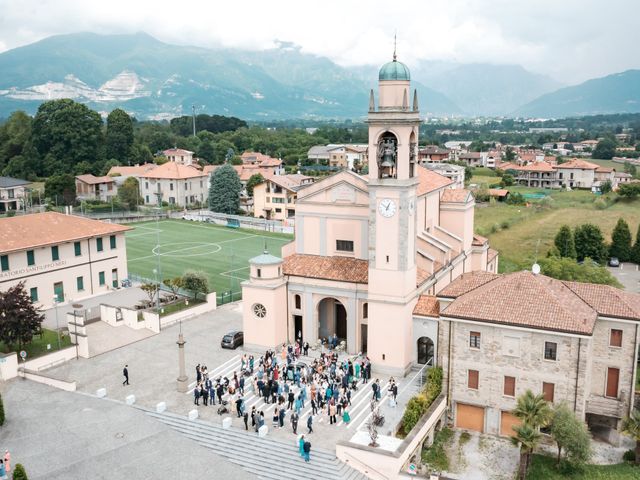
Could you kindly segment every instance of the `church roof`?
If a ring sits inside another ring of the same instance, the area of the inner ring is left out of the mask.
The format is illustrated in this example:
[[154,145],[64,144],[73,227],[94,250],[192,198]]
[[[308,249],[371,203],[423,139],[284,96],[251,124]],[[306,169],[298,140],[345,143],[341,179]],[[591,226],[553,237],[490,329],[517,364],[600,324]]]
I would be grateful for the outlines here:
[[437,318],[440,313],[440,308],[438,299],[434,296],[428,295],[421,295],[418,300],[412,314],[420,316],[434,317]]
[[281,263],[283,259],[270,254],[266,250],[264,253],[258,256],[254,257],[249,260],[250,263],[256,265],[272,265]]
[[410,81],[410,73],[408,67],[404,64],[394,59],[393,61],[389,62],[382,66],[379,72],[379,81],[391,80],[395,80]]
[[294,254],[285,258],[283,266],[283,270],[285,275],[313,278],[364,284],[368,283],[368,261],[354,258],[335,256],[324,256],[301,254]]
[[419,182],[417,189],[417,195],[421,196],[447,186],[452,184],[453,180],[428,169],[420,165],[416,165],[415,169]]

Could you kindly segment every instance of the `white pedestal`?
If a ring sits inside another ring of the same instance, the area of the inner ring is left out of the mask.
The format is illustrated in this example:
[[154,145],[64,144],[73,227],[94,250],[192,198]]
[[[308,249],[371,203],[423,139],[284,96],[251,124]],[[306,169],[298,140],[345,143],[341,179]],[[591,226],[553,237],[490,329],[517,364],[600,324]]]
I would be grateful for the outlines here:
[[128,395],[125,399],[127,405],[132,405],[134,404],[136,399],[135,400],[135,395],[131,394],[132,395]]
[[156,412],[159,413],[163,413],[166,409],[166,402],[160,402],[156,404]]
[[223,429],[229,429],[232,425],[232,419],[229,417],[224,417],[222,421],[222,425]]
[[196,409],[192,409],[194,410],[189,411],[188,415],[188,419],[190,420],[194,420],[198,418],[198,410]]
[[106,388],[101,388],[96,391],[96,396],[100,398],[102,398],[106,397],[107,391],[106,393]]
[[267,436],[268,430],[268,426],[266,425],[264,425],[258,429],[258,436],[261,438],[263,438]]

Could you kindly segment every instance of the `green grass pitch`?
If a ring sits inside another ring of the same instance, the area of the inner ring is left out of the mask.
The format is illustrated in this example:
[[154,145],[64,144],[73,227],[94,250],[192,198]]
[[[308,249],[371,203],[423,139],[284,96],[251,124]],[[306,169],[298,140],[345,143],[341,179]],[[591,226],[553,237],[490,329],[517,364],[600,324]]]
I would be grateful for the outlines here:
[[249,271],[248,260],[262,253],[266,245],[269,252],[277,256],[281,255],[281,247],[292,240],[293,236],[255,230],[230,228],[206,223],[181,220],[165,220],[158,222],[150,222],[131,224],[134,229],[126,233],[126,239],[129,273],[154,280],[155,276],[153,270],[157,268],[158,256],[156,255],[157,235],[160,229],[160,270],[164,279],[180,276],[188,269],[201,270],[208,274],[210,290],[219,293],[231,291],[235,294],[241,291],[240,282],[247,279]]

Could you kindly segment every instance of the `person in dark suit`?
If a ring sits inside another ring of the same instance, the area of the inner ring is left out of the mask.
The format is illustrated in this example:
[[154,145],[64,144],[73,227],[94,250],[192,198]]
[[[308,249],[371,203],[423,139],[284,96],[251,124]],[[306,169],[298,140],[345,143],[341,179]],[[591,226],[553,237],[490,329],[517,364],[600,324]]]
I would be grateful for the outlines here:
[[123,385],[129,385],[129,380],[128,365],[125,365],[123,371],[124,378]]

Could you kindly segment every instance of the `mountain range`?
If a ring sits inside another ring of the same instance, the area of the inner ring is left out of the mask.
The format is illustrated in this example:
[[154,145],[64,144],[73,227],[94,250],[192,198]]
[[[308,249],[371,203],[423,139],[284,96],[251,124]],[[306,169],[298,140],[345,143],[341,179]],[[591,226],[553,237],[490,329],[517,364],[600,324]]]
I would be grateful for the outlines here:
[[[377,66],[345,68],[326,58],[304,53],[295,45],[281,41],[276,48],[259,51],[231,49],[214,49],[166,44],[144,33],[129,35],[100,35],[89,32],[51,37],[0,54],[0,118],[19,108],[33,114],[42,101],[59,98],[72,98],[104,113],[120,106],[140,119],[163,119],[190,113],[193,104],[199,113],[231,115],[251,120],[298,118],[363,118],[367,111],[369,90],[377,85]],[[466,64],[422,61],[410,66],[413,86],[417,87],[422,115],[493,116],[517,114],[535,116],[564,116],[594,113],[640,112],[640,71],[630,71],[558,90],[562,85],[548,77],[532,73],[517,65]]]

